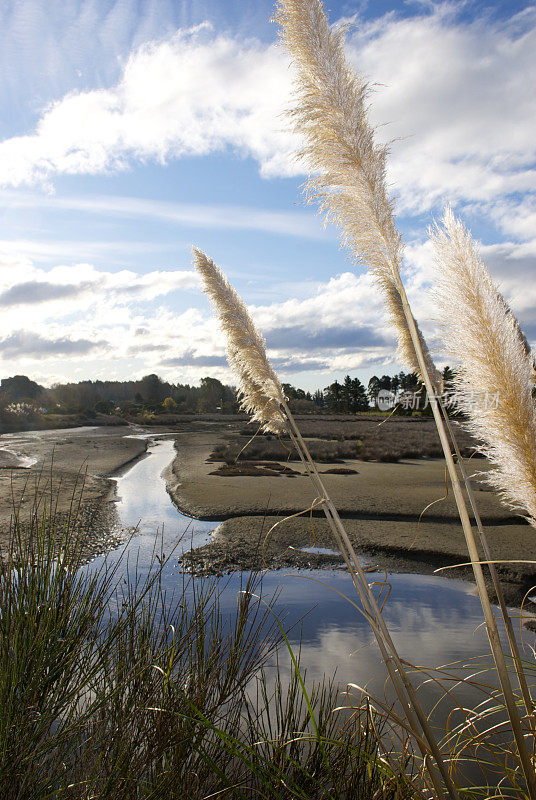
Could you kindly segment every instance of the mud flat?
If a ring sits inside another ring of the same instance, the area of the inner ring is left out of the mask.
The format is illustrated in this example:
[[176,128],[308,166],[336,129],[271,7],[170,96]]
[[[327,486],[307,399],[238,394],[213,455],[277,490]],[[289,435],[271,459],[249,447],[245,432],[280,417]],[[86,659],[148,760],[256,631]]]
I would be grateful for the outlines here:
[[0,437],[0,548],[7,548],[10,525],[15,509],[23,526],[27,523],[38,498],[40,511],[54,497],[54,511],[60,521],[80,504],[77,526],[79,533],[87,539],[85,546],[89,556],[101,553],[115,542],[113,531],[114,516],[111,501],[114,484],[108,477],[144,454],[147,448],[146,440],[125,437],[126,431],[81,429],[11,434]]
[[[256,477],[212,475],[218,464],[207,461],[216,441],[213,432],[185,434],[176,440],[177,455],[166,476],[168,491],[177,507],[190,516],[205,519],[224,520],[213,533],[211,543],[183,557],[183,567],[198,573],[220,573],[239,569],[293,567],[311,568],[341,564],[341,558],[331,552],[333,544],[328,527],[320,512],[284,521],[284,517],[310,508],[315,499],[314,490],[301,465],[294,462],[290,466],[300,474]],[[357,474],[323,474],[322,478],[341,515],[354,546],[369,562],[396,571],[406,570],[429,572],[438,567],[467,561],[467,550],[452,494],[446,496],[444,461],[419,459],[391,463],[346,461],[344,466],[355,469]],[[536,540],[533,529],[507,509],[477,480],[475,492],[493,556],[500,560],[536,560]],[[525,564],[510,564],[498,567],[509,599],[516,603],[536,580],[536,567]],[[459,568],[442,574],[470,578],[470,569]],[[472,472],[482,472],[488,467],[483,460],[477,460]],[[301,552],[310,547],[322,548],[320,552]],[[320,468],[324,472],[333,465],[322,464]]]

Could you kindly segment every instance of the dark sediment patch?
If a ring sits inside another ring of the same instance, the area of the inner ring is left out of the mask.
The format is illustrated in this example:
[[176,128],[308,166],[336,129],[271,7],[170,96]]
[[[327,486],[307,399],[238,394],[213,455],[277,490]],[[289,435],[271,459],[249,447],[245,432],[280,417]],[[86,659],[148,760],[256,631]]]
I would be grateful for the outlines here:
[[[311,519],[307,516],[288,519],[280,516],[250,517],[227,519],[215,529],[209,544],[185,554],[179,559],[183,569],[198,574],[222,574],[240,570],[299,568],[310,569],[345,567],[341,555],[303,552],[307,547],[336,548],[326,519]],[[442,522],[425,523],[417,534],[414,523],[406,521],[345,519],[344,525],[354,548],[366,566],[394,572],[416,572],[430,574],[436,569],[466,562],[465,544],[460,525]],[[510,563],[496,566],[508,603],[519,604],[536,579],[536,543],[526,552],[525,538],[526,526],[498,526],[487,530],[490,546],[499,559],[524,561],[534,559],[535,564]],[[444,576],[472,580],[472,569],[468,565],[441,571]],[[488,588],[493,599],[493,590],[489,580]]]
[[283,475],[289,477],[302,474],[286,465],[283,465],[277,462],[249,461],[239,461],[239,462],[224,465],[209,473],[211,475],[225,476],[276,477]]

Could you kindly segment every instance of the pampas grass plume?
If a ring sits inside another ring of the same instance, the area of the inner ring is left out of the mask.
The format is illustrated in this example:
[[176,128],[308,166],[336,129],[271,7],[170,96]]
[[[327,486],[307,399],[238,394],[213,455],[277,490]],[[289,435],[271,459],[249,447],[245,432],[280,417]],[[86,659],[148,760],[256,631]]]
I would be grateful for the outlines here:
[[494,284],[481,259],[470,233],[448,208],[441,224],[431,234],[435,249],[437,268],[440,276],[436,295],[446,344],[450,357],[461,364],[456,371],[456,387],[459,393],[459,405],[468,417],[468,427],[482,444],[482,450],[494,467],[487,475],[487,480],[510,507],[527,515],[532,525],[536,527],[536,414],[532,391],[534,376],[534,363],[532,353],[515,317]]
[[279,434],[287,429],[286,419],[281,410],[281,405],[285,398],[281,384],[267,357],[265,344],[242,300],[213,261],[197,248],[192,248],[195,266],[202,278],[204,290],[210,297],[226,339],[228,362],[238,378],[238,392],[241,408],[247,413],[252,414],[252,419],[262,424],[264,430]]
[[[334,31],[330,28],[320,0],[279,0],[276,17],[281,27],[281,38],[295,60],[298,70],[295,107],[291,113],[296,131],[306,142],[299,156],[310,170],[319,174],[306,183],[306,195],[309,201],[317,201],[326,221],[338,224],[343,242],[351,251],[354,261],[362,263],[371,270],[384,297],[391,321],[397,333],[400,354],[409,369],[423,378],[403,307],[400,275],[403,253],[401,237],[395,226],[392,203],[387,194],[385,172],[388,149],[375,143],[374,131],[367,119],[367,85],[347,64],[344,53],[344,30]],[[424,358],[432,384],[438,391],[442,378],[434,365],[422,334],[418,331]]]

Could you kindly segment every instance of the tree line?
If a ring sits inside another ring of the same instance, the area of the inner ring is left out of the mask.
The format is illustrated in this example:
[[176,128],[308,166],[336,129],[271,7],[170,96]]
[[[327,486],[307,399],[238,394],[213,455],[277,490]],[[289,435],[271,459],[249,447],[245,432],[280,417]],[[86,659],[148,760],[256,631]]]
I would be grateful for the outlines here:
[[[5,422],[6,415],[69,414],[92,416],[99,414],[121,414],[125,416],[143,413],[236,413],[238,409],[236,388],[211,377],[202,378],[199,386],[164,381],[157,374],[149,374],[137,380],[119,381],[88,380],[53,385],[50,389],[46,388],[22,374],[0,380],[0,415]],[[342,382],[336,380],[328,386],[311,393],[284,382],[283,387],[292,409],[299,413],[345,413],[352,414],[372,410],[377,393],[384,388],[397,396],[404,392],[416,392],[421,390],[416,374],[400,372],[394,375],[371,376],[367,387],[356,377],[346,376]],[[452,378],[452,373],[446,366],[443,377]]]

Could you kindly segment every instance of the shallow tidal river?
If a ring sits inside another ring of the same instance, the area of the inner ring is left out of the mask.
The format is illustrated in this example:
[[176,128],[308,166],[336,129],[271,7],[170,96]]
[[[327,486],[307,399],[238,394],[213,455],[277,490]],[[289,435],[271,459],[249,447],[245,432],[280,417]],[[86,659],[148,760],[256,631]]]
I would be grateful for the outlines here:
[[[356,599],[350,579],[345,570],[287,570],[265,571],[262,582],[262,594],[267,601],[277,593],[276,611],[290,631],[290,640],[295,648],[300,649],[301,665],[306,669],[308,680],[336,677],[343,689],[348,682],[364,686],[374,695],[383,696],[386,672],[367,622],[357,609],[340,594]],[[391,590],[385,606],[384,615],[400,655],[411,663],[431,667],[462,661],[480,656],[483,664],[491,661],[486,633],[482,626],[482,611],[472,583],[437,576],[414,574],[389,574],[388,581]],[[148,453],[117,478],[117,511],[121,526],[127,528],[136,527],[136,531],[126,546],[119,547],[106,556],[110,563],[121,558],[121,570],[146,573],[151,566],[154,551],[169,557],[162,574],[163,588],[172,592],[183,585],[178,558],[183,551],[206,544],[217,523],[194,520],[179,513],[167,493],[162,473],[174,457],[173,441],[151,437]],[[221,577],[221,608],[231,615],[236,607],[237,594],[247,578],[247,574],[237,572]],[[457,702],[470,705],[476,698],[473,691],[464,687],[457,690]],[[384,573],[370,573],[370,582],[386,580]],[[284,651],[279,662],[282,671],[290,668]],[[101,565],[103,557],[99,557],[84,569],[93,570]],[[532,641],[534,635],[528,632],[524,635]]]

